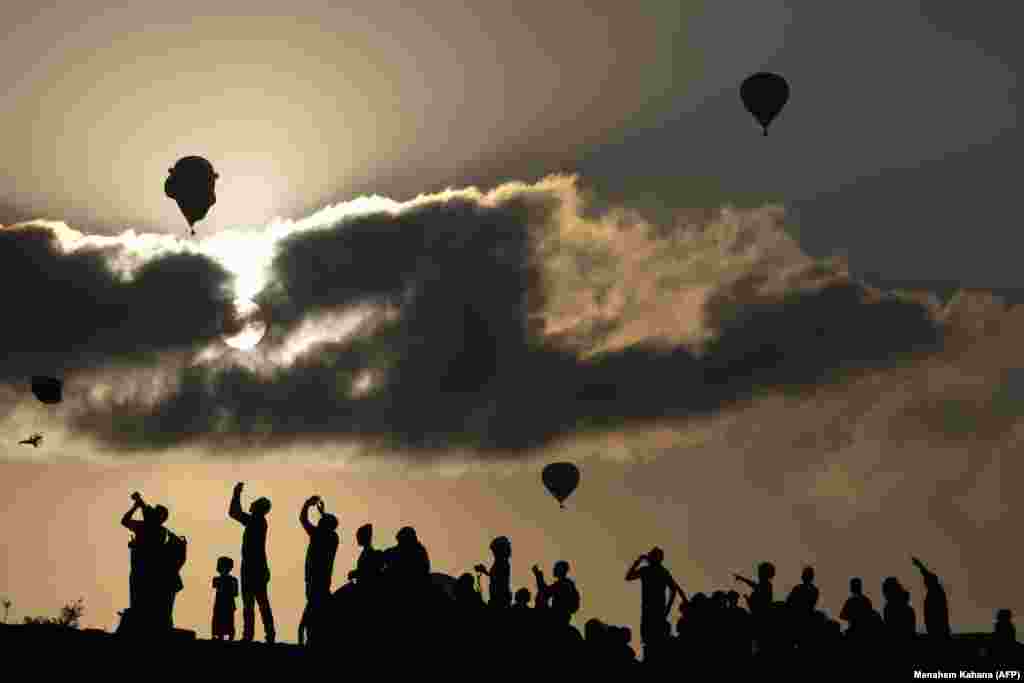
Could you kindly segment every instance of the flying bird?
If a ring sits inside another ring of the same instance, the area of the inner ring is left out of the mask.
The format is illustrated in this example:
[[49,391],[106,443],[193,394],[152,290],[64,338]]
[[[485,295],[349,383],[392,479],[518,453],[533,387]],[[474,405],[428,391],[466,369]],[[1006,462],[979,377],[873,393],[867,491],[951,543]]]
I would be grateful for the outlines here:
[[26,439],[19,442],[19,445],[31,445],[37,448],[42,440],[44,435],[37,433]]

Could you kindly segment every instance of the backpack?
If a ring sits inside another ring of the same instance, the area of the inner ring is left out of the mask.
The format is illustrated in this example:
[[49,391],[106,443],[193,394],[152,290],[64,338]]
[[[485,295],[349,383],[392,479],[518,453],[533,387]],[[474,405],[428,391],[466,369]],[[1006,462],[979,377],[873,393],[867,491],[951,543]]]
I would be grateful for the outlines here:
[[568,592],[569,602],[567,606],[570,614],[576,614],[580,608],[580,603],[581,601],[579,593],[574,583],[569,583],[570,590]]
[[170,565],[176,572],[180,571],[186,562],[187,548],[187,544],[185,540],[172,532],[168,531],[166,548],[168,561]]

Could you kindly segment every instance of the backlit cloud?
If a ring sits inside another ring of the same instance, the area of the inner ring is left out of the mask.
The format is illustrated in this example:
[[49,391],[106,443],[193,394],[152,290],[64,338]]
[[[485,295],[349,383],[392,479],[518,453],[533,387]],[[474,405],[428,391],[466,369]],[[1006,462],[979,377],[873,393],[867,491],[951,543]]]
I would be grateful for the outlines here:
[[[12,319],[34,321],[6,345],[4,378],[13,386],[23,386],[26,366],[65,375],[70,389],[64,419],[72,434],[117,452],[199,447],[223,451],[283,448],[303,442],[365,447],[435,460],[438,451],[514,457],[574,435],[691,424],[767,393],[841,383],[868,370],[915,362],[942,349],[941,310],[907,297],[886,296],[851,279],[842,262],[810,260],[786,233],[782,208],[724,209],[715,215],[656,226],[614,206],[594,211],[594,198],[579,190],[573,176],[552,176],[534,184],[510,183],[486,192],[473,188],[422,195],[404,204],[376,196],[326,208],[301,221],[275,221],[261,231],[224,231],[195,242],[126,232],[119,237],[90,238],[54,222],[4,228],[7,290],[23,286],[42,291],[44,304],[20,305]],[[220,339],[231,327],[236,297],[254,299],[267,317],[268,335],[252,352],[229,350]]]

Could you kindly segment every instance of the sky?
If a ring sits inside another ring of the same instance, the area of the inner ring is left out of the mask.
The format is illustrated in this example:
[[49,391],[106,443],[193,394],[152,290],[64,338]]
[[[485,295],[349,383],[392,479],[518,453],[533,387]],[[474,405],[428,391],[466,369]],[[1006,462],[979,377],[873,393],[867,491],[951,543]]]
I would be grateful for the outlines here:
[[[788,592],[805,564],[815,565],[824,608],[837,615],[850,576],[861,576],[877,603],[883,577],[896,574],[909,587],[920,618],[923,588],[908,559],[916,554],[944,579],[956,630],[988,630],[996,608],[1024,609],[1011,539],[1023,512],[1010,487],[1022,468],[1013,456],[1023,425],[1017,355],[1023,333],[1015,197],[1019,47],[1007,9],[889,3],[884,12],[803,2],[648,2],[635,6],[567,1],[545,7],[437,1],[421,11],[383,0],[370,8],[318,2],[266,3],[139,3],[117,9],[89,0],[42,7],[19,3],[1,8],[0,74],[5,162],[0,172],[0,272],[5,333],[0,338],[0,526],[5,532],[0,592],[13,600],[12,617],[56,613],[66,601],[85,598],[85,625],[111,629],[127,601],[128,533],[117,524],[135,490],[172,511],[168,526],[191,541],[176,622],[208,636],[215,558],[238,553],[242,529],[225,516],[232,485],[245,480],[247,497],[271,497],[271,598],[283,638],[292,641],[302,609],[304,536],[296,518],[302,501],[316,492],[341,519],[336,585],[355,561],[354,529],[371,520],[381,547],[405,524],[416,526],[437,570],[457,574],[488,558],[487,544],[498,534],[513,539],[513,584],[530,585],[530,566],[568,559],[584,596],[580,616],[638,626],[640,589],[621,580],[633,558],[658,544],[687,592],[735,587],[730,577],[768,559],[778,566],[777,592]],[[192,238],[162,183],[175,159],[192,153],[208,157],[218,171],[217,202]],[[793,95],[766,138],[738,101],[739,82],[760,69],[785,74]],[[583,480],[564,511],[542,490],[540,468],[563,459],[579,464]],[[257,303],[267,336],[249,352],[227,346],[244,299]],[[65,378],[65,399],[55,407],[35,402],[26,379],[37,372]],[[46,435],[39,449],[16,444],[35,430]]]

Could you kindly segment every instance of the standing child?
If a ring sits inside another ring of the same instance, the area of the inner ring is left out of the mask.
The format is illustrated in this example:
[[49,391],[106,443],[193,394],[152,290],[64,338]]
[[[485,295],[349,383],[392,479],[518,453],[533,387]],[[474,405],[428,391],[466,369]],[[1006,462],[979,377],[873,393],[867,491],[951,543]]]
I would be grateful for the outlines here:
[[238,580],[229,574],[233,570],[234,561],[228,557],[220,557],[217,562],[217,571],[219,575],[213,578],[212,584],[215,591],[215,600],[212,627],[213,640],[221,640],[226,636],[228,640],[234,640],[235,634],[235,624],[236,598],[238,594]]
[[482,564],[475,565],[476,571],[489,576],[489,588],[490,598],[489,605],[493,608],[509,608],[512,603],[512,597],[510,580],[511,568],[510,564],[511,546],[509,539],[503,535],[494,539],[490,545],[490,549],[494,556],[494,562],[490,570]]

